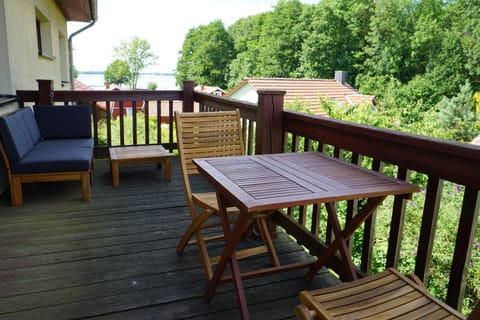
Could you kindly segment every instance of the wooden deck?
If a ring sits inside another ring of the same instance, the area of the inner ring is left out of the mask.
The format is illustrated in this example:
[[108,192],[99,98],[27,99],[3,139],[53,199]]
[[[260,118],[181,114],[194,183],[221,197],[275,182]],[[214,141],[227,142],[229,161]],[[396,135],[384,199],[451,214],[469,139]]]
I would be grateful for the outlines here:
[[[182,257],[175,253],[176,244],[189,221],[177,159],[172,159],[172,181],[166,184],[163,171],[151,166],[120,168],[120,186],[112,187],[108,160],[95,161],[91,202],[81,203],[81,189],[78,182],[43,183],[24,186],[24,207],[12,209],[8,193],[0,197],[0,319],[239,319],[239,314],[232,284],[221,284],[210,305],[202,299],[206,284],[196,247],[190,246]],[[328,286],[338,282],[325,268],[310,283],[302,279],[304,269],[245,281],[246,294],[252,319],[294,319],[293,307],[298,303],[298,291]],[[306,259],[308,254],[281,232],[275,241],[281,262]],[[249,267],[269,262],[267,258],[258,257],[242,262],[241,266]],[[209,186],[200,180],[193,187],[205,189]]]

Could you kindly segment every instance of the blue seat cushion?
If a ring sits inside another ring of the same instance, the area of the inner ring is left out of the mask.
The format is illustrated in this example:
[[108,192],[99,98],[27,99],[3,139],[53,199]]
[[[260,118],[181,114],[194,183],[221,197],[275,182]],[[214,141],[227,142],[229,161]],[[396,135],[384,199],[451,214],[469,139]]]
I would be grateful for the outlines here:
[[93,139],[51,139],[49,140],[40,140],[35,146],[27,155],[25,155],[21,162],[16,163],[11,165],[11,170],[13,174],[37,173],[42,173],[72,171],[89,171],[93,152]]
[[11,163],[19,162],[33,147],[41,139],[41,134],[32,111],[30,108],[26,107],[6,116],[0,117],[0,135],[4,148]]
[[34,108],[34,112],[41,134],[44,139],[71,138],[92,138],[91,115],[91,109],[89,105],[67,106],[48,106],[36,105]]

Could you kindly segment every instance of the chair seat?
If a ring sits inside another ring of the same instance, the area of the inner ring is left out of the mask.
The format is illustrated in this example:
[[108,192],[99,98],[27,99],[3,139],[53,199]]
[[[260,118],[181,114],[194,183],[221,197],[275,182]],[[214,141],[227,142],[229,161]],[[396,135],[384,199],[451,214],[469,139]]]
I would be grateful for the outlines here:
[[[192,197],[195,204],[203,208],[211,210],[213,214],[214,214],[218,213],[219,209],[218,207],[218,203],[215,192],[207,192],[205,193],[192,193]],[[238,214],[239,212],[238,208],[234,207],[231,207],[226,210],[230,214]]]
[[390,268],[383,272],[354,281],[319,290],[307,291],[302,291],[299,296],[302,304],[295,309],[298,319],[379,319],[465,319],[463,315],[429,294],[427,290],[411,279]]

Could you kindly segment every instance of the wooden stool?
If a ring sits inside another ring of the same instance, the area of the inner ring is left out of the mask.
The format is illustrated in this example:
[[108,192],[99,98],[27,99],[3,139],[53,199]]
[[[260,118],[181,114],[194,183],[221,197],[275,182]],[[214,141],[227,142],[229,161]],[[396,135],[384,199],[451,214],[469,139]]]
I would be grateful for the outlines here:
[[132,164],[156,164],[160,165],[164,164],[165,170],[165,179],[168,183],[171,179],[170,164],[170,153],[164,149],[162,145],[146,145],[142,146],[114,147],[109,148],[110,159],[111,163],[112,183],[113,186],[119,186],[119,165]]

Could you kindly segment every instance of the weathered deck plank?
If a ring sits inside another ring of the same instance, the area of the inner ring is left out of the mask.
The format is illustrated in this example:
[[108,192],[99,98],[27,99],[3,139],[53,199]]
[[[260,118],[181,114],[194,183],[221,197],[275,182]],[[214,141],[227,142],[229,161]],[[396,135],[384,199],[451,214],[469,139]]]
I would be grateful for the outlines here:
[[[165,183],[163,172],[153,166],[120,168],[120,186],[112,187],[108,161],[96,160],[91,202],[80,202],[80,186],[74,182],[45,183],[26,186],[24,190],[25,205],[19,209],[10,207],[8,194],[0,198],[0,314],[1,319],[193,319],[238,319],[239,315],[232,284],[221,284],[210,305],[204,302],[205,279],[196,247],[189,247],[182,257],[175,253],[176,244],[189,221],[177,160],[172,158],[172,182]],[[302,279],[303,269],[244,281],[252,319],[294,319],[293,308],[298,302],[298,292],[308,288],[328,286],[336,281],[328,272],[323,271],[308,284]],[[280,260],[285,262],[308,258],[308,254],[282,233],[275,241]],[[269,263],[263,256],[243,262],[243,269]],[[202,181],[192,183],[195,187],[208,188]],[[222,250],[219,243],[216,250]]]

